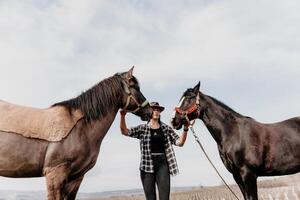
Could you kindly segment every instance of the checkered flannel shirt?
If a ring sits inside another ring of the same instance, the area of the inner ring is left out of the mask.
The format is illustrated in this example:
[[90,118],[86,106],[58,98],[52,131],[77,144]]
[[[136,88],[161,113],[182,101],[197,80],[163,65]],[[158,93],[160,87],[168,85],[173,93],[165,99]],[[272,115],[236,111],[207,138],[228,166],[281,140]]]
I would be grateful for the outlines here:
[[[135,138],[140,139],[141,160],[140,165],[140,170],[142,170],[146,172],[153,173],[154,171],[153,161],[151,155],[150,141],[151,135],[150,128],[148,124],[142,124],[140,125],[129,129],[128,136]],[[175,133],[173,129],[169,126],[163,123],[161,123],[161,127],[163,132],[166,139],[165,146],[165,152],[167,160],[169,167],[170,174],[173,176],[177,175],[179,172],[172,144],[175,145],[177,140],[179,139],[179,137],[177,133]]]

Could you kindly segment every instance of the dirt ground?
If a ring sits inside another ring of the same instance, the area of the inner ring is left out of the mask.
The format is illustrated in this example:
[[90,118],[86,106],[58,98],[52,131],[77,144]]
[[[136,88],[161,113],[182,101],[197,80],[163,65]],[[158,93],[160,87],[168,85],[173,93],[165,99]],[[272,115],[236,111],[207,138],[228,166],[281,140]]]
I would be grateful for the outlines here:
[[[300,173],[292,176],[287,176],[270,180],[259,181],[258,185],[259,199],[266,200],[300,200]],[[215,187],[194,188],[189,190],[178,191],[172,192],[171,196],[171,200],[220,200],[224,199],[225,200],[237,200],[228,190],[225,186],[217,186]],[[131,196],[110,197],[104,198],[97,198],[92,200],[145,200],[144,195],[133,195]],[[236,185],[231,185],[231,187],[241,200],[243,199],[241,193]]]

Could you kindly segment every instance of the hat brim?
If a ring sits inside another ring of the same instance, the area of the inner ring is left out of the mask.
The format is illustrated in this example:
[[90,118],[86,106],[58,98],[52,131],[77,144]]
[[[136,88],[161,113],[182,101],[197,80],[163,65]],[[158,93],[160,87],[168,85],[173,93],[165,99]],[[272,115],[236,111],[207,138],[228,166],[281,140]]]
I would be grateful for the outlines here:
[[154,109],[159,109],[161,113],[163,111],[164,111],[165,108],[161,106],[149,106]]

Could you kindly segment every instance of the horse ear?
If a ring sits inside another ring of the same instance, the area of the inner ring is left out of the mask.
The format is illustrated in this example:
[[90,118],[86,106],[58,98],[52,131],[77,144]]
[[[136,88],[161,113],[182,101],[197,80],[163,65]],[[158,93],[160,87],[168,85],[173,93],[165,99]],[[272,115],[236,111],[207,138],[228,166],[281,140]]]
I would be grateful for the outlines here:
[[132,68],[126,73],[126,77],[127,79],[131,79],[133,76],[133,72],[134,66],[132,66]]
[[199,93],[197,92],[199,91],[201,82],[199,81],[197,85],[193,88],[193,92],[195,93]]

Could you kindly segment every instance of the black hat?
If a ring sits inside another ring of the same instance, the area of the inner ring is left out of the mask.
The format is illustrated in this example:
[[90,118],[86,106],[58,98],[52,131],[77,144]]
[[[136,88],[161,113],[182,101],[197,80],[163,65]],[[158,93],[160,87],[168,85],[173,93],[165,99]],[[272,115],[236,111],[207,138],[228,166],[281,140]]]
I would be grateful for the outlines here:
[[151,108],[155,109],[159,109],[161,113],[165,108],[162,106],[160,106],[158,102],[151,102],[150,105]]

